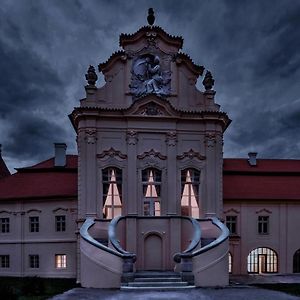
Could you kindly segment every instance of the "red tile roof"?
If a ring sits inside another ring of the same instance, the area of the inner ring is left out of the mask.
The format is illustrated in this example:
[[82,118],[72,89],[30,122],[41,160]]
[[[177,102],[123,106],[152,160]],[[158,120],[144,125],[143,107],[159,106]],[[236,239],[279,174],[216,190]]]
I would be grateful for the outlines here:
[[67,165],[65,168],[61,167],[54,167],[54,158],[42,162],[32,167],[17,169],[18,172],[10,176],[4,178],[0,180],[0,199],[33,198],[42,198],[46,197],[48,198],[71,197],[77,198],[77,156],[71,155],[67,155]]
[[249,200],[253,199],[262,200],[300,200],[300,160],[286,160],[264,159],[257,159],[257,166],[250,166],[247,159],[224,159],[224,165],[223,169],[224,173],[223,178],[223,196],[224,200]]

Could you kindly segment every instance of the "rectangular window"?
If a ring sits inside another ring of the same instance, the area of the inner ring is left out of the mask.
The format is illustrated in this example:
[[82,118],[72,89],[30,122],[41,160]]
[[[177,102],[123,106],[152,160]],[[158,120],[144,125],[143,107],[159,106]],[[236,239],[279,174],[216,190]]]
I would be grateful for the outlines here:
[[8,255],[0,255],[0,264],[1,268],[9,268],[10,266],[10,256]]
[[29,228],[30,232],[39,232],[39,217],[35,216],[33,217],[29,217]]
[[10,229],[9,218],[1,218],[1,232],[4,233],[8,233]]
[[61,232],[66,230],[66,217],[64,216],[55,216],[56,227],[56,231],[60,231]]
[[65,269],[67,266],[67,258],[66,254],[56,254],[55,257],[55,267],[58,269]]
[[30,268],[39,268],[39,255],[29,255],[29,264]]
[[261,234],[269,234],[269,216],[258,216],[258,233]]
[[226,226],[228,227],[230,234],[237,234],[237,216],[226,216]]

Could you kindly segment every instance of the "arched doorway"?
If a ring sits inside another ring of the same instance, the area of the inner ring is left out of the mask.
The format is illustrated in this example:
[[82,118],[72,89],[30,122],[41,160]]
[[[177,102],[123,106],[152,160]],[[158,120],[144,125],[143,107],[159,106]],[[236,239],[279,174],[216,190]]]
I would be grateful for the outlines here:
[[300,249],[299,249],[294,253],[293,260],[293,273],[300,273]]
[[278,260],[276,252],[269,248],[261,247],[253,250],[249,253],[247,260],[247,267],[248,273],[256,273],[260,274],[267,273],[277,273],[278,271]]
[[147,270],[162,270],[163,266],[163,258],[162,243],[162,239],[159,235],[155,234],[150,234],[145,238],[144,243],[144,269]]

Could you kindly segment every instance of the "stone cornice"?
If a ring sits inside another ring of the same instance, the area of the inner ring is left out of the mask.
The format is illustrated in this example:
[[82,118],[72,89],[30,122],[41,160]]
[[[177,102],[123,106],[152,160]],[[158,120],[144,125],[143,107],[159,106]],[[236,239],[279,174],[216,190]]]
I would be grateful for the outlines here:
[[150,33],[151,34],[155,34],[154,33],[167,43],[175,46],[179,49],[181,49],[183,45],[183,38],[179,36],[175,36],[171,35],[164,31],[161,27],[157,26],[144,26],[139,29],[139,30],[132,34],[126,34],[122,33],[119,39],[119,43],[121,47],[125,47],[126,45],[136,43],[136,40],[137,41],[145,36],[148,37]]
[[183,63],[185,63],[190,70],[191,71],[192,71],[198,78],[200,74],[201,77],[205,68],[202,66],[195,64],[191,58],[190,57],[190,56],[182,52],[181,52],[177,54],[176,53],[175,61],[177,65],[179,65]]
[[125,61],[127,59],[125,51],[121,50],[116,52],[115,52],[110,56],[106,62],[100,63],[99,62],[98,68],[99,72],[105,73],[108,68],[112,65],[118,60],[122,60]]

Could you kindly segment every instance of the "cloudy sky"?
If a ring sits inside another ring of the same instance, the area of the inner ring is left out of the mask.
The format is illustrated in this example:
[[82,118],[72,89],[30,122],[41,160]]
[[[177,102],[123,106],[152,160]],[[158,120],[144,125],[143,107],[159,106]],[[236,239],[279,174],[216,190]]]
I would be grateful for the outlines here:
[[[0,13],[0,138],[3,156],[10,169],[36,163],[53,155],[53,142],[67,142],[69,153],[76,153],[75,134],[67,116],[85,95],[84,88],[85,82],[84,75],[89,65],[106,61],[113,51],[119,50],[118,41],[120,33],[133,33],[146,24],[147,8],[154,7],[157,25],[162,27],[171,34],[184,36],[184,51],[190,55],[195,63],[202,65],[213,73],[215,80],[216,99],[233,121],[225,134],[224,157],[246,157],[249,151],[257,151],[260,158],[300,158],[300,0],[250,0],[154,1],[46,0],[1,0]],[[103,84],[102,77],[97,84]],[[198,81],[200,88],[202,79]]]

